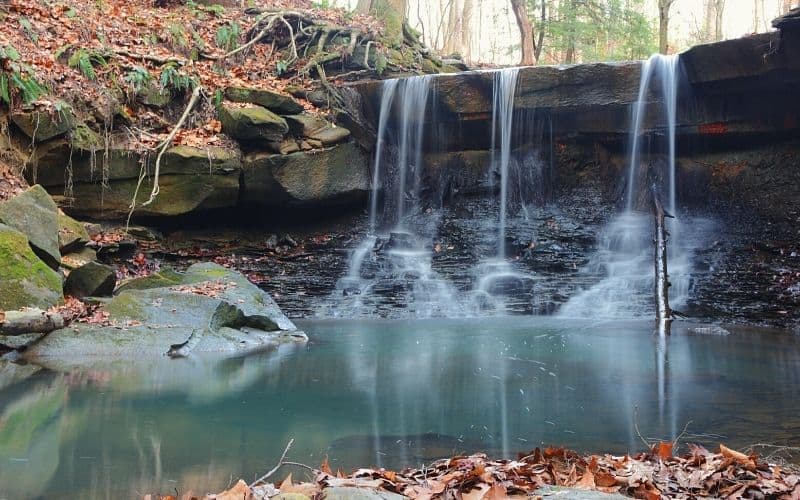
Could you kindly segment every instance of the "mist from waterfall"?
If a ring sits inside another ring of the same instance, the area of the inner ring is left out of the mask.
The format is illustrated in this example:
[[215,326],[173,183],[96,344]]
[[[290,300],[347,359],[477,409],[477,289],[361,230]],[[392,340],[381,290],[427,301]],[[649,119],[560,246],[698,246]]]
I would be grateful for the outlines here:
[[[623,211],[610,222],[599,236],[598,249],[583,270],[587,274],[603,276],[598,283],[574,296],[560,309],[559,314],[565,317],[627,318],[641,316],[652,316],[654,309],[653,218],[650,212],[652,200],[650,186],[654,185],[665,203],[668,212],[675,217],[666,222],[670,235],[668,255],[668,268],[671,282],[670,301],[674,307],[681,307],[688,297],[690,260],[698,235],[682,229],[683,221],[677,212],[675,143],[677,96],[681,76],[679,56],[675,55],[668,56],[656,54],[642,64],[638,98],[632,110],[628,169]],[[646,122],[649,117],[664,134],[648,140]],[[650,147],[659,146],[666,152],[666,159],[661,161],[644,146],[649,143]],[[657,121],[647,113],[657,109]],[[655,93],[659,100],[654,103],[649,96]],[[696,228],[705,225],[706,221],[698,221]]]

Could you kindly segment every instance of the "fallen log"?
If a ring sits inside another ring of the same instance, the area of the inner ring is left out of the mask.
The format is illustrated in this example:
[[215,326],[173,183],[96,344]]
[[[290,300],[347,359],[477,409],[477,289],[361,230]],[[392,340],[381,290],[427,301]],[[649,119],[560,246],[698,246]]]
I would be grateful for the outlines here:
[[655,237],[654,241],[655,247],[654,263],[655,267],[655,294],[656,316],[657,322],[666,324],[668,332],[668,325],[672,320],[672,312],[669,305],[669,288],[670,286],[667,263],[667,249],[668,233],[665,223],[665,217],[674,217],[665,211],[662,204],[655,185],[651,189],[653,197],[653,210],[655,221]]
[[60,314],[48,312],[38,309],[33,308],[20,311],[10,311],[0,312],[0,335],[14,336],[32,333],[47,333],[64,327],[64,319]]

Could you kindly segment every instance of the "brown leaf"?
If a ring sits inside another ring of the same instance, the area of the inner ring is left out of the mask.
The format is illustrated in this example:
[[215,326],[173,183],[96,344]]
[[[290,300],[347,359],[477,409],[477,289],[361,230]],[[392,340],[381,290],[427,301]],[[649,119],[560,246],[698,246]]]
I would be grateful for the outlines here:
[[206,496],[206,500],[247,500],[252,498],[252,494],[250,489],[244,481],[240,479],[233,487],[219,494]]
[[576,488],[593,490],[596,487],[595,476],[588,468],[581,478],[575,485]]
[[720,444],[720,452],[722,456],[726,458],[731,459],[743,465],[749,469],[755,469],[756,465],[754,458],[748,456],[743,453],[731,449],[727,447],[723,444]]
[[596,485],[600,487],[611,487],[615,486],[617,482],[615,476],[607,472],[600,471],[595,474],[594,480]]
[[290,488],[293,484],[292,479],[292,475],[290,472],[287,477],[284,480],[279,486],[278,489],[282,491],[286,488]]
[[320,470],[325,473],[330,475],[334,475],[330,467],[328,457],[326,456],[322,463],[320,467]]
[[669,442],[660,441],[657,446],[657,453],[658,457],[662,460],[666,460],[672,457],[673,443],[668,441]]

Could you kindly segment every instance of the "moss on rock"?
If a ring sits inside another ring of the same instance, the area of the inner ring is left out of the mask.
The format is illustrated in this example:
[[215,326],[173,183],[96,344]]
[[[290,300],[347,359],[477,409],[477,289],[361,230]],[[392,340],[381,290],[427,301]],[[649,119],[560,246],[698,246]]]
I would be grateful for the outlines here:
[[62,288],[61,276],[50,268],[33,253],[24,234],[4,224],[0,224],[0,310],[15,310],[31,306],[46,309],[63,301]]

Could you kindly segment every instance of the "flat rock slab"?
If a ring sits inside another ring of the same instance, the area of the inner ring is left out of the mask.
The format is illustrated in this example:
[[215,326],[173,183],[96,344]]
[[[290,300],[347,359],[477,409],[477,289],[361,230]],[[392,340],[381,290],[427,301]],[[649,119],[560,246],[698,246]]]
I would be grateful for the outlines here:
[[331,487],[324,490],[321,497],[325,500],[398,500],[407,499],[408,497],[387,491],[353,487]]
[[303,107],[291,97],[262,89],[258,89],[241,87],[227,87],[224,92],[224,96],[228,101],[250,103],[262,106],[276,113],[283,114],[295,114],[303,111]]
[[536,493],[546,499],[583,500],[620,500],[630,498],[619,494],[615,494],[572,488],[556,486],[544,486],[536,491]]
[[27,349],[24,354],[27,359],[86,357],[119,357],[162,356],[168,353],[184,356],[196,353],[236,354],[264,349],[285,342],[304,342],[308,339],[281,311],[270,296],[248,281],[243,275],[212,263],[202,263],[191,266],[185,274],[167,273],[157,278],[146,278],[130,282],[125,290],[101,306],[109,319],[103,324],[72,323],[69,327],[54,331]]

